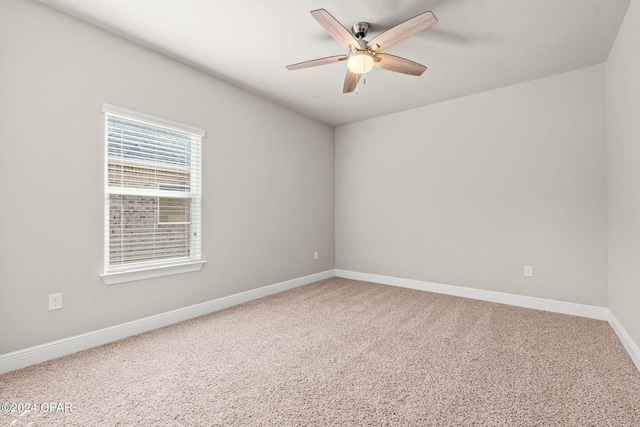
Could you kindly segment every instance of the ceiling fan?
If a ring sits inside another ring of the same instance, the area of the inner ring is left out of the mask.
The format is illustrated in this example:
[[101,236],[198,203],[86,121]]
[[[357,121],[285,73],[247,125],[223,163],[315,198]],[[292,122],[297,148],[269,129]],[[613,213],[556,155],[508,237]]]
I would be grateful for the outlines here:
[[296,70],[338,62],[347,60],[347,72],[343,88],[343,93],[349,93],[354,91],[362,75],[370,71],[374,66],[384,69],[405,74],[419,76],[425,71],[427,67],[407,59],[384,53],[382,51],[403,40],[424,31],[437,22],[435,15],[430,11],[424,12],[393,27],[376,36],[370,41],[363,40],[370,28],[370,24],[366,22],[359,22],[353,25],[351,33],[325,9],[311,10],[311,14],[318,22],[336,41],[349,50],[348,54],[325,57],[286,66],[287,70]]

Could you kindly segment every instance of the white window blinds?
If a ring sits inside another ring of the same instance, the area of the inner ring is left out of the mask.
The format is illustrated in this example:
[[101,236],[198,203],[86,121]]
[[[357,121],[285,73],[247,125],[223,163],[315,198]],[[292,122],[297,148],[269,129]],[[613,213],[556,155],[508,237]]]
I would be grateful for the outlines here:
[[150,269],[199,261],[201,257],[201,143],[204,131],[116,107],[105,105],[106,172],[105,177],[105,274]]

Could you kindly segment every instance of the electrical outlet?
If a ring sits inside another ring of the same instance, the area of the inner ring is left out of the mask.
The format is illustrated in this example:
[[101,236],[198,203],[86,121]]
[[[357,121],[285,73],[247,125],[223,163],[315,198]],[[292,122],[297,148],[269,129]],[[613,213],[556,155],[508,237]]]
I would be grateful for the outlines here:
[[313,254],[314,260],[318,260],[319,258],[319,252],[317,251],[316,250]]
[[61,309],[62,307],[62,293],[57,293],[53,294],[49,294],[49,310],[54,310]]
[[525,266],[524,269],[524,276],[527,277],[533,277],[533,266]]

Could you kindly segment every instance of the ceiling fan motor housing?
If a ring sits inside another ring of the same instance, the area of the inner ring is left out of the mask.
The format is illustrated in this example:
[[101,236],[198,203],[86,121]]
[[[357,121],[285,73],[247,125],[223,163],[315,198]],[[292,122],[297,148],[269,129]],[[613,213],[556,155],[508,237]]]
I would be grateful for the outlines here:
[[352,26],[352,31],[356,38],[359,39],[363,39],[367,34],[370,28],[370,24],[366,22],[358,22]]

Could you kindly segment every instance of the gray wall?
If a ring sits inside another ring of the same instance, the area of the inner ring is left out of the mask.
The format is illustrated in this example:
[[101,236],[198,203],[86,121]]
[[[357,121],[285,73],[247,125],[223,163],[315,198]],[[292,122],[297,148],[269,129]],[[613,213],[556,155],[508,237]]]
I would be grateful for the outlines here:
[[[267,285],[334,268],[334,129],[246,92],[172,60],[87,25],[31,1],[3,0],[0,4],[0,176],[2,191],[0,220],[0,354],[91,331]],[[104,131],[102,106],[105,102],[206,129],[203,145],[203,256],[208,262],[200,272],[105,287],[99,276],[103,269]],[[63,310],[48,311],[48,293],[63,292]],[[320,251],[320,260],[313,261],[314,250]]]
[[609,268],[609,308],[640,347],[640,148],[640,55],[640,1],[633,0],[629,7],[627,14],[606,64],[607,99],[608,179]]
[[[607,306],[607,253],[605,107],[604,65],[599,65],[567,73],[337,128],[336,133],[336,268],[599,306]],[[524,265],[534,265],[534,278],[523,278]]]

